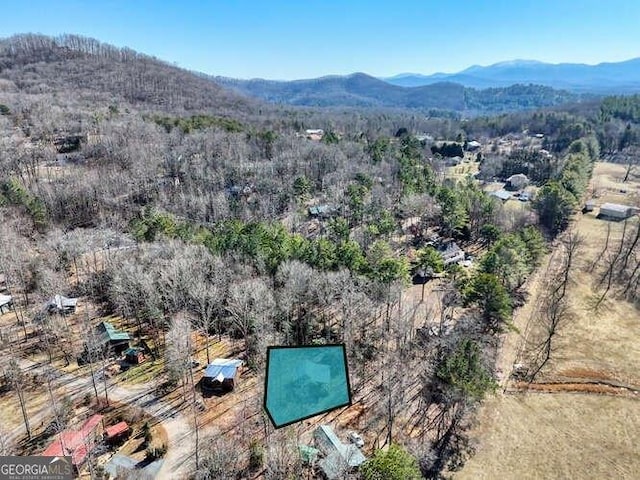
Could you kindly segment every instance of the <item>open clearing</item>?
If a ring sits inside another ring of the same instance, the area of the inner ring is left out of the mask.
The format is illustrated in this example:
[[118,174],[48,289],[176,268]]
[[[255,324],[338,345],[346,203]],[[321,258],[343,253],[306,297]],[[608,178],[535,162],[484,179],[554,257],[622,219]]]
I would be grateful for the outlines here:
[[639,447],[637,443],[640,426],[640,405],[637,399],[568,393],[548,394],[523,393],[496,396],[488,400],[484,406],[479,420],[481,440],[476,456],[472,458],[461,472],[455,475],[455,479],[569,479],[604,478],[627,479],[637,478],[640,467]]
[[[501,392],[487,399],[480,409],[476,425],[470,436],[477,441],[476,453],[460,472],[454,474],[454,479],[599,479],[603,478],[636,479],[640,470],[640,373],[637,368],[640,363],[640,311],[632,303],[619,299],[612,290],[596,312],[593,307],[600,293],[597,287],[598,266],[590,273],[589,268],[601,255],[607,232],[607,224],[611,226],[611,243],[620,237],[624,223],[599,220],[592,214],[577,214],[572,226],[581,236],[583,241],[568,290],[573,317],[566,322],[556,337],[552,360],[528,389],[517,392],[526,385],[509,382],[506,378],[516,357],[517,345],[525,331],[534,336],[536,329],[526,329],[527,322],[535,321],[538,296],[547,265],[543,264],[528,286],[530,294],[527,304],[516,313],[514,321],[521,333],[511,332],[504,340],[499,367],[503,368],[505,393]],[[622,185],[625,168],[621,165],[597,163],[591,188],[598,203],[610,202],[637,205],[640,180],[636,176]]]

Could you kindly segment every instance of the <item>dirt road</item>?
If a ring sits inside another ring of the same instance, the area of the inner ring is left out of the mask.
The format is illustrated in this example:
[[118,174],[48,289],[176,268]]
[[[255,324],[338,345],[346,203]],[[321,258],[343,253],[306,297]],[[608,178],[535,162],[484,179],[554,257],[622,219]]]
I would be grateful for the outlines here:
[[[107,379],[109,399],[140,408],[159,422],[166,431],[168,438],[168,449],[161,468],[156,478],[160,480],[186,477],[189,467],[190,459],[194,451],[194,443],[190,434],[191,429],[187,417],[175,406],[160,398],[152,392],[156,389],[153,384],[147,383],[135,385],[136,386],[119,384]],[[90,375],[75,375],[57,370],[58,375],[55,381],[56,386],[65,388],[72,400],[78,400],[88,392],[94,392]],[[43,374],[46,366],[26,359],[19,359],[19,365],[25,372]],[[30,418],[31,424],[38,424],[52,417],[53,413],[49,409],[39,412]],[[25,434],[24,424],[9,433],[9,439],[14,440]],[[96,379],[99,394],[102,394],[103,382]]]

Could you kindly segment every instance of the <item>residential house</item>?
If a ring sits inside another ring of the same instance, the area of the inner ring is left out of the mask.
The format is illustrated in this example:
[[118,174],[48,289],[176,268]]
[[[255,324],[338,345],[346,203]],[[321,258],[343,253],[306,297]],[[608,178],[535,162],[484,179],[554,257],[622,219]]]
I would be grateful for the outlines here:
[[240,359],[228,359],[216,358],[206,367],[201,384],[203,391],[229,391],[233,390],[239,376],[240,367],[244,364]]
[[449,243],[441,246],[438,250],[443,259],[444,266],[454,263],[458,262],[465,259],[465,253],[454,241]]
[[521,190],[529,185],[529,179],[525,174],[519,173],[520,174],[515,174],[508,177],[506,183],[505,188],[513,191],[517,190]]
[[129,348],[129,343],[131,339],[130,335],[126,332],[118,331],[110,322],[103,321],[95,328],[101,344],[105,347],[111,347],[116,354],[119,355]]
[[609,203],[605,203],[600,206],[599,217],[619,220],[623,220],[628,218],[634,214],[639,210],[630,206],[618,204]]
[[327,479],[332,480],[342,478],[345,471],[350,471],[354,470],[367,460],[356,445],[342,443],[329,425],[320,425],[314,432],[314,439],[319,450],[326,456],[317,463]]
[[320,218],[328,218],[332,216],[332,215],[336,213],[336,208],[332,206],[325,204],[321,204],[323,205],[312,206],[308,208],[308,212],[311,217]]
[[13,300],[12,296],[0,294],[0,314],[3,314],[9,312],[13,306]]
[[45,310],[51,314],[55,313],[64,314],[70,314],[75,312],[77,306],[78,298],[69,298],[62,295],[56,294],[45,306]]
[[474,151],[475,151],[481,148],[481,143],[475,140],[473,140],[466,143],[466,150],[471,152]]
[[71,456],[72,464],[78,469],[83,464],[87,457],[93,450],[98,442],[102,437],[103,423],[102,425],[103,415],[95,414],[84,422],[78,430],[69,429],[59,433],[54,441],[41,455],[50,457],[65,456]]
[[322,140],[322,139],[324,135],[324,131],[321,129],[308,129],[306,130],[305,131],[305,136],[306,138],[311,140],[318,141]]

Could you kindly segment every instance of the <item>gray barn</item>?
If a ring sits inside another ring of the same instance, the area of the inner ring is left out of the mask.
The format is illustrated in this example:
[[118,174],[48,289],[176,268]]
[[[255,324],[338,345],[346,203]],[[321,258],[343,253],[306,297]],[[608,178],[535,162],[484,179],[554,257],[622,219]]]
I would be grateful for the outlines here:
[[632,216],[636,212],[635,208],[630,206],[618,204],[609,203],[605,203],[600,206],[599,215],[607,218],[623,220]]

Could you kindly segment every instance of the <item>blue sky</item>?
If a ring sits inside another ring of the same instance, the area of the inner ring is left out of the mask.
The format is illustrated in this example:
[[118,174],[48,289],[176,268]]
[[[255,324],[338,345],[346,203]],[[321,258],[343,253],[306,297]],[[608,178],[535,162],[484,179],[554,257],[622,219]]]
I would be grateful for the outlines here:
[[342,0],[303,1],[297,0],[185,0],[179,1],[117,0],[91,1],[69,0],[0,0],[0,37],[27,32],[50,34],[77,33],[119,46],[126,46],[187,68],[211,74],[247,78],[255,77],[281,79],[307,78],[330,74],[344,74],[360,71],[379,76],[386,76],[406,72],[430,73],[458,71],[474,64],[485,65],[511,59],[533,59],[550,62],[569,62],[594,63],[623,60],[640,56],[640,0],[414,0]]

